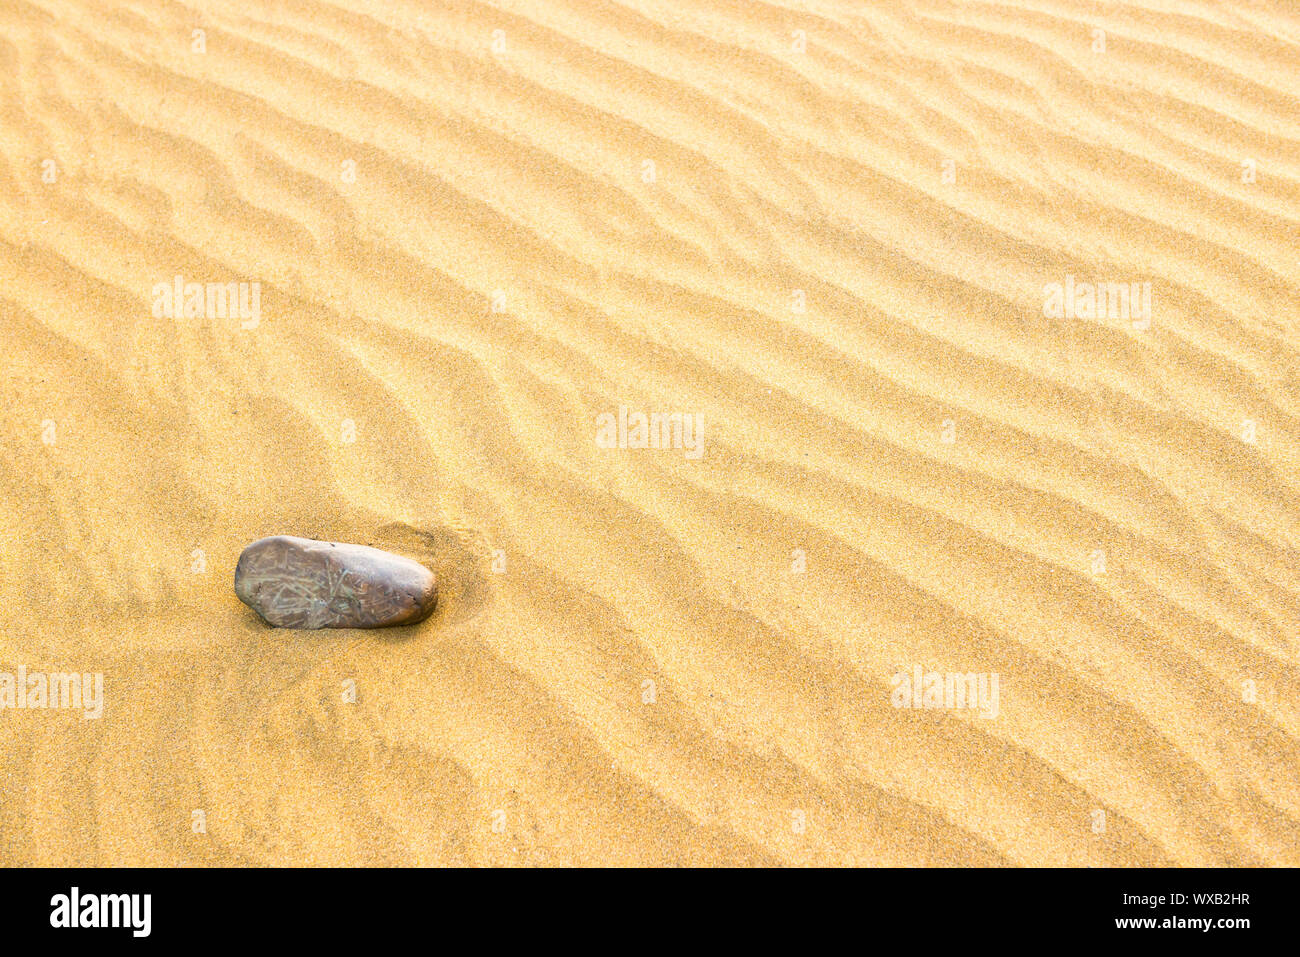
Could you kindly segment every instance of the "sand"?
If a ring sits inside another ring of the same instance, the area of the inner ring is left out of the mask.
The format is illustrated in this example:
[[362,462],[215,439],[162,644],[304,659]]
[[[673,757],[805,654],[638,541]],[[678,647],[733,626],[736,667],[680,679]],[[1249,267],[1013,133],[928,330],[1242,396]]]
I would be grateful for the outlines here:
[[[98,3],[20,0],[0,6],[0,313],[6,382],[0,410],[0,672],[102,675],[102,714],[70,706],[0,709],[0,863],[55,865],[1300,865],[1300,13],[1280,0],[753,2],[666,0]],[[276,533],[376,545],[428,562],[442,583],[438,613],[418,627],[386,632],[269,630],[233,594],[233,564],[247,542]],[[998,679],[996,709],[900,696],[915,670]],[[1130,314],[1087,309],[1081,289],[1136,282]],[[638,415],[669,414],[658,448],[639,446]]]

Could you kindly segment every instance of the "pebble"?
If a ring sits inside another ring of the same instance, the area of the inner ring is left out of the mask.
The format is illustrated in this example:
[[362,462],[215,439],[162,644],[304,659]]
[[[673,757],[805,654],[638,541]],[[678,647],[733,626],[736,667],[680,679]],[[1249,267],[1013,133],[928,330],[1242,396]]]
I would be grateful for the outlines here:
[[429,615],[437,602],[436,578],[429,569],[415,561],[369,546],[321,541],[290,536],[275,536],[257,540],[243,549],[236,568],[234,586],[237,596],[271,626],[304,629],[335,628],[374,628],[417,623]]

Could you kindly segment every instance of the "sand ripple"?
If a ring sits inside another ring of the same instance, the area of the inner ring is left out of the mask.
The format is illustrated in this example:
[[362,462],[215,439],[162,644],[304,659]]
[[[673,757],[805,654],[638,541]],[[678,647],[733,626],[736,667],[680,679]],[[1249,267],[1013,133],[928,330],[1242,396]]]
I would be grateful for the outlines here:
[[[6,345],[0,469],[0,668],[104,673],[104,714],[0,709],[0,862],[11,864],[1300,864],[1300,16],[1284,2],[948,2],[476,2],[103,4],[16,0],[0,9],[0,324]],[[245,543],[278,532],[403,550],[437,568],[443,596],[434,619],[405,633],[269,633],[233,595],[230,576]],[[890,679],[913,668],[1000,675],[999,713],[894,708]],[[596,417],[621,410],[700,415],[703,451],[600,447]],[[1151,282],[1152,320],[1044,316],[1045,284]],[[259,283],[259,315],[155,316],[156,285]]]

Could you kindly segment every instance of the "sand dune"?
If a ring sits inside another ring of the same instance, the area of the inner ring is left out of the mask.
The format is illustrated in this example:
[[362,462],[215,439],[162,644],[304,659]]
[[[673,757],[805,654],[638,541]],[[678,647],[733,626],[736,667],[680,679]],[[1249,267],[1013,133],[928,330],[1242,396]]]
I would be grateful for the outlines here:
[[[0,672],[103,674],[102,716],[73,707],[0,709],[0,864],[487,864],[1300,865],[1300,13],[1281,0],[728,2],[718,0],[93,3],[16,0],[0,6],[0,323],[6,348],[0,472]],[[233,565],[245,543],[279,533],[377,545],[428,562],[442,583],[437,614],[413,629],[314,633],[266,629],[232,593]],[[998,677],[997,711],[896,705],[897,677],[917,669]],[[1150,283],[1150,315],[1086,308],[1084,287]],[[635,448],[637,413],[674,415],[659,447]],[[1073,297],[1051,316],[1052,284]]]

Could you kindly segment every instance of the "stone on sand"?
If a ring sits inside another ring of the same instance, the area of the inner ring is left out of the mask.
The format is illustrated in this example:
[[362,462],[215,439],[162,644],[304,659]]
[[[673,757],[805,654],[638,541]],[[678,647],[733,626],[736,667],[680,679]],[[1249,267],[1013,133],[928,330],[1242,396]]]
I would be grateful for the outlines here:
[[334,628],[374,628],[415,623],[427,617],[437,602],[436,578],[428,568],[412,560],[368,546],[320,541],[290,536],[275,536],[257,540],[243,549],[236,568],[234,585],[237,596],[272,626],[305,629]]

